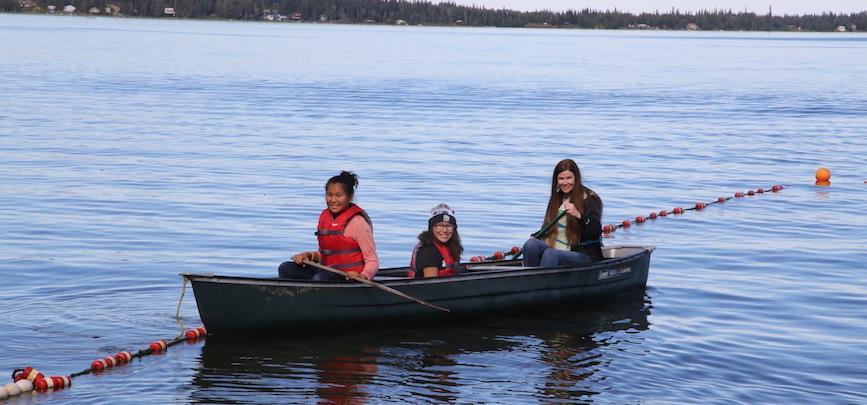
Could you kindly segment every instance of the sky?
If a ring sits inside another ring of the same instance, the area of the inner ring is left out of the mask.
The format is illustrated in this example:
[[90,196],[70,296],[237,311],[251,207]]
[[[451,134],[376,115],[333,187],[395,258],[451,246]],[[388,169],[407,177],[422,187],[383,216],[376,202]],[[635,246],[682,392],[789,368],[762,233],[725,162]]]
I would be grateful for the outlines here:
[[770,5],[773,15],[794,14],[820,14],[824,12],[847,13],[853,13],[867,10],[867,3],[863,0],[710,0],[449,0],[455,3],[465,5],[475,5],[488,8],[505,8],[524,11],[543,9],[548,9],[556,11],[563,11],[570,9],[580,10],[586,8],[602,10],[617,10],[636,13],[644,11],[651,12],[658,10],[662,12],[677,8],[681,11],[711,10],[715,9],[726,10],[731,9],[736,12],[744,10],[761,14],[767,14]]

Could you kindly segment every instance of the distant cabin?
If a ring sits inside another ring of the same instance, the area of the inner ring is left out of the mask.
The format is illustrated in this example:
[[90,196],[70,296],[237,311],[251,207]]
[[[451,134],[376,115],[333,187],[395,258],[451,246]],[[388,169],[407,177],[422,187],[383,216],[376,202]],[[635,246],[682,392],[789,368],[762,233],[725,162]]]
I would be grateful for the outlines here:
[[688,23],[686,27],[687,30],[694,31],[700,30],[699,26],[695,23]]
[[835,31],[838,32],[847,32],[846,27],[841,25],[842,26],[838,26]]
[[63,8],[63,12],[65,13],[72,14],[76,12],[76,7],[72,5],[67,5]]

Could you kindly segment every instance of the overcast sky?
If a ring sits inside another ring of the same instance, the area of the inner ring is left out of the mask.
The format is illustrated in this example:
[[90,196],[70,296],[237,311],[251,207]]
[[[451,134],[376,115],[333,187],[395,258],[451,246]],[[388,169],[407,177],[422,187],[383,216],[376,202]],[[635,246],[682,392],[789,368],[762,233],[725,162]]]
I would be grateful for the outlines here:
[[450,0],[456,4],[475,5],[490,8],[505,8],[525,11],[543,9],[562,11],[569,9],[579,10],[585,8],[603,10],[616,9],[629,12],[654,11],[668,11],[675,7],[682,11],[711,10],[715,9],[739,11],[745,10],[762,14],[767,13],[770,5],[774,15],[791,14],[819,14],[830,11],[837,13],[853,13],[867,10],[867,1],[843,0]]

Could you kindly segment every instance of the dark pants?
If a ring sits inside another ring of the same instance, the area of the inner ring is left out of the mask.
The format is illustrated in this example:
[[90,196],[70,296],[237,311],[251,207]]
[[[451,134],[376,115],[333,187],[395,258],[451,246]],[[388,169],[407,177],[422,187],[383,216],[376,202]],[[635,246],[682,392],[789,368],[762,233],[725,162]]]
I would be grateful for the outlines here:
[[577,266],[591,264],[593,261],[591,257],[585,253],[561,250],[550,247],[547,243],[539,239],[531,238],[523,245],[523,266],[528,267],[554,267],[564,265],[570,265]]
[[300,266],[291,261],[280,264],[278,271],[279,278],[303,279],[311,279],[314,281],[326,281],[330,282],[341,281],[346,281],[345,277],[333,273],[307,266]]

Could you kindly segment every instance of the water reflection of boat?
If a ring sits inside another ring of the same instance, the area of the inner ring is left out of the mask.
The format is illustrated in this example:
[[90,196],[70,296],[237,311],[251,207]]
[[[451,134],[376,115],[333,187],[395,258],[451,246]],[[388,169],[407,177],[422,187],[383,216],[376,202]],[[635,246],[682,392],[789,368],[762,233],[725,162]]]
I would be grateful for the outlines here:
[[507,310],[550,306],[558,304],[596,301],[629,291],[645,289],[652,247],[608,247],[603,249],[606,260],[584,267],[523,268],[518,261],[505,261],[494,264],[468,265],[468,271],[457,277],[422,279],[407,279],[403,277],[387,277],[406,274],[406,268],[382,269],[377,279],[382,284],[404,293],[446,308],[452,312],[441,312],[364,284],[348,283],[327,283],[271,278],[257,278],[186,274],[181,275],[191,281],[200,317],[211,333],[248,333],[260,330],[296,331],[303,328],[366,326],[381,323],[408,322],[425,322],[480,315]]
[[650,303],[641,291],[625,294],[589,308],[566,306],[540,312],[493,316],[449,323],[448,327],[431,325],[408,328],[395,325],[357,331],[328,331],[257,338],[213,334],[205,341],[192,383],[191,398],[192,402],[219,403],[253,402],[268,403],[319,403],[404,402],[410,397],[416,402],[504,402],[503,392],[487,392],[478,389],[489,384],[504,388],[515,403],[523,399],[577,399],[594,395],[595,379],[605,372],[605,365],[620,359],[643,355],[648,348],[633,344],[638,335],[649,328]]

